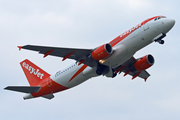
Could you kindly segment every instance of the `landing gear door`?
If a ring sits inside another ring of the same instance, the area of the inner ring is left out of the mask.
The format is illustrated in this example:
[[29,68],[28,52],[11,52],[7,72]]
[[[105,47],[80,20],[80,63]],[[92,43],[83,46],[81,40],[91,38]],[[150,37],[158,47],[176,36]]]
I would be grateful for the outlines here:
[[149,28],[148,23],[144,24],[143,27],[144,31],[148,30]]

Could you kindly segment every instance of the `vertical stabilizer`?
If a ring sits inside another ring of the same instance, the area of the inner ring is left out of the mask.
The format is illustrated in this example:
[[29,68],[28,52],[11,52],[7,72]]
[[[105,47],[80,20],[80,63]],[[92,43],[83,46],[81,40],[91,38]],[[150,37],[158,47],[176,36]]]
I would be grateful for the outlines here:
[[34,64],[27,59],[23,61],[20,63],[20,64],[27,78],[30,85],[31,86],[38,86],[41,81],[50,76],[50,74],[49,74]]

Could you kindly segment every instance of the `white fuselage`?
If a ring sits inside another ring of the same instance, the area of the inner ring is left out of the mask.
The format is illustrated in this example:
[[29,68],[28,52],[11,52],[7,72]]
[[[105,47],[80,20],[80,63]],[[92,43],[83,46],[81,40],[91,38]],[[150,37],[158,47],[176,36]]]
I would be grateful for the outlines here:
[[[87,66],[83,71],[83,72],[80,73],[74,78],[69,82],[69,81],[73,76],[84,64],[79,65],[75,63],[74,63],[69,66],[59,71],[55,74],[51,76],[51,79],[60,84],[68,88],[73,87],[81,83],[94,76],[98,76],[97,75],[94,69],[90,67]],[[90,70],[85,74],[84,73],[85,69],[86,70]]]
[[[118,42],[114,45],[111,44],[115,44],[112,42],[110,42],[114,51],[113,50],[113,54],[109,57],[100,61],[101,64],[114,68],[119,66],[131,58],[136,52],[149,44],[153,42],[155,37],[162,33],[166,33],[171,29],[174,24],[174,19],[164,18],[163,19],[155,20],[151,20],[144,24],[139,24],[131,29],[120,35],[119,37],[125,36],[124,39],[115,41],[113,42]],[[75,86],[83,82],[92,77],[98,76],[96,73],[96,68],[93,68],[83,64],[79,65],[76,63],[74,63],[58,72],[54,75],[50,76],[52,77],[50,78],[59,84],[68,88],[74,87]]]

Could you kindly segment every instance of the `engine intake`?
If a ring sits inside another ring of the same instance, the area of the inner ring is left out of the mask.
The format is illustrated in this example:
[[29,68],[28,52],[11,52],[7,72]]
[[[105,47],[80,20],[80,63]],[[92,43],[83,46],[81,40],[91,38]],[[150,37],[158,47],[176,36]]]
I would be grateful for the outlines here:
[[147,69],[153,65],[155,60],[154,60],[153,56],[149,54],[150,55],[147,55],[137,60],[135,64],[134,65],[134,66],[137,71],[141,71]]
[[92,57],[97,61],[103,59],[104,59],[110,56],[113,52],[111,45],[107,43],[108,44],[105,44],[99,47],[92,52]]

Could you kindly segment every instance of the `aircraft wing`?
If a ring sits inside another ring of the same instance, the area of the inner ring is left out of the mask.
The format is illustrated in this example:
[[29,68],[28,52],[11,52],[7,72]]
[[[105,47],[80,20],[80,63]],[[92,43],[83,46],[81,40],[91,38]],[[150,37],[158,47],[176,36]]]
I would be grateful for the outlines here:
[[97,62],[91,58],[88,56],[90,56],[92,51],[94,50],[92,49],[84,49],[68,48],[56,47],[42,46],[30,45],[26,45],[24,46],[19,46],[18,45],[19,49],[23,49],[35,51],[39,52],[40,54],[44,54],[44,58],[45,57],[49,55],[59,57],[63,57],[63,60],[67,59],[67,58],[76,60],[78,62],[83,61],[83,63],[87,65],[92,67],[93,66],[97,64]]
[[126,73],[123,75],[126,76],[128,74],[132,76],[132,80],[133,79],[137,77],[139,77],[145,80],[146,82],[146,79],[151,75],[145,70],[141,71],[137,71],[134,67],[134,64],[137,60],[133,57],[131,58],[126,62],[120,66],[114,69],[114,70],[116,73],[120,72],[118,73],[122,72]]

